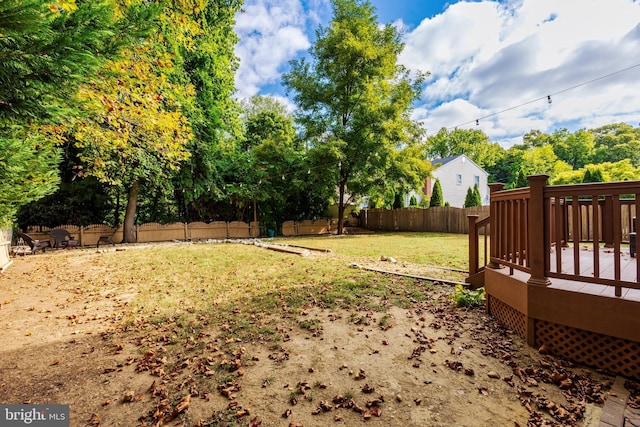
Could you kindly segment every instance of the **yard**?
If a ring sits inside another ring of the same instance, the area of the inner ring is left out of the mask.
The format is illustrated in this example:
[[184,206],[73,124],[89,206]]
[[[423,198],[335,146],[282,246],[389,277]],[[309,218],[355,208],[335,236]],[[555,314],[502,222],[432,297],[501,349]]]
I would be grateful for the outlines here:
[[187,426],[299,426],[352,425],[404,426],[585,425],[598,420],[613,377],[558,360],[528,347],[521,338],[499,326],[480,309],[457,308],[449,298],[453,285],[372,272],[368,267],[460,282],[467,267],[467,235],[409,233],[279,240],[290,245],[332,250],[328,252],[306,250],[304,256],[268,250],[251,244],[186,244],[122,245],[115,249],[60,250],[18,259],[0,278],[0,403],[69,403],[72,426],[182,425]]

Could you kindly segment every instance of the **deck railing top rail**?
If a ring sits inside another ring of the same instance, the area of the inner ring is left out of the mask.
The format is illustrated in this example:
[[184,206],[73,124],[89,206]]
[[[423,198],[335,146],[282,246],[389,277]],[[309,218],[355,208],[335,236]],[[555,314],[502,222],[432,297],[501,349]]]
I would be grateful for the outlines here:
[[545,186],[544,191],[545,197],[576,196],[598,196],[631,195],[640,193],[640,181],[625,181],[623,182],[588,183],[565,185]]

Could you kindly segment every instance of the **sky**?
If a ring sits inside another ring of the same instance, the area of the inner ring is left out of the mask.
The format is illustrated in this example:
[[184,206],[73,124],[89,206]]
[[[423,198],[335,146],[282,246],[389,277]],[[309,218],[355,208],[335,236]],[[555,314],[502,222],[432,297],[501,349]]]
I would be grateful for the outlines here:
[[[371,0],[380,23],[394,25],[401,31],[405,47],[398,60],[409,69],[429,73],[421,99],[415,103],[412,117],[423,124],[429,136],[444,128],[480,129],[505,148],[522,142],[522,136],[533,129],[548,133],[564,128],[572,132],[582,128],[593,128],[612,123],[624,122],[640,127],[640,0],[505,0],[499,1]],[[243,11],[236,16],[236,30],[240,39],[235,51],[241,62],[236,75],[237,98],[244,98],[258,94],[278,97],[292,109],[296,108],[281,85],[281,75],[289,70],[289,61],[307,54],[315,39],[315,31],[319,25],[328,25],[332,15],[330,0],[245,0]]]

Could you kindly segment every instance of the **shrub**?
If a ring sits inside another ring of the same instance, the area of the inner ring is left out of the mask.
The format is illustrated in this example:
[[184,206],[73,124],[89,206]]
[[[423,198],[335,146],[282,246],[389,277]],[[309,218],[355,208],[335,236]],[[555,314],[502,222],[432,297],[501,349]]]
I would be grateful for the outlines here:
[[478,306],[484,303],[485,297],[485,292],[484,288],[479,288],[476,290],[470,290],[459,284],[460,285],[456,285],[454,292],[449,295],[449,299],[455,303],[459,307],[473,307]]
[[443,197],[441,185],[439,179],[435,179],[437,180],[435,181],[429,206],[431,207],[438,206],[443,206]]

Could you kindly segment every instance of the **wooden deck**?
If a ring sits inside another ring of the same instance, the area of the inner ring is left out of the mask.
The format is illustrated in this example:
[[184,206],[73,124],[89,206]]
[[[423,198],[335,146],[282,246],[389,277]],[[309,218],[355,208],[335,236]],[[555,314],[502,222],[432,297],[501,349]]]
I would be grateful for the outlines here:
[[[546,186],[547,175],[529,176],[530,187],[504,191],[501,184],[491,184],[490,218],[469,217],[469,276],[466,281],[472,286],[485,286],[487,298],[487,310],[502,323],[524,337],[532,347],[545,347],[555,354],[577,362],[625,376],[640,379],[640,260],[630,255],[631,230],[635,231],[634,218],[640,210],[640,181],[552,186]],[[489,235],[489,248],[483,236]]]
[[[575,272],[575,252],[573,247],[561,247],[561,273],[585,278],[587,280],[594,280],[603,279],[615,281],[615,254],[613,249],[601,247],[597,258],[593,256],[594,249],[589,245],[580,245],[579,250],[578,273]],[[552,277],[550,288],[559,289],[593,295],[615,297],[615,286]],[[638,269],[640,265],[637,257],[631,257],[628,249],[621,249],[619,257],[620,261],[620,281],[638,283]],[[622,287],[620,298],[640,302],[640,289],[635,289]],[[557,258],[554,250],[550,258],[550,272],[557,272]],[[598,269],[594,268],[594,259],[598,260]]]

